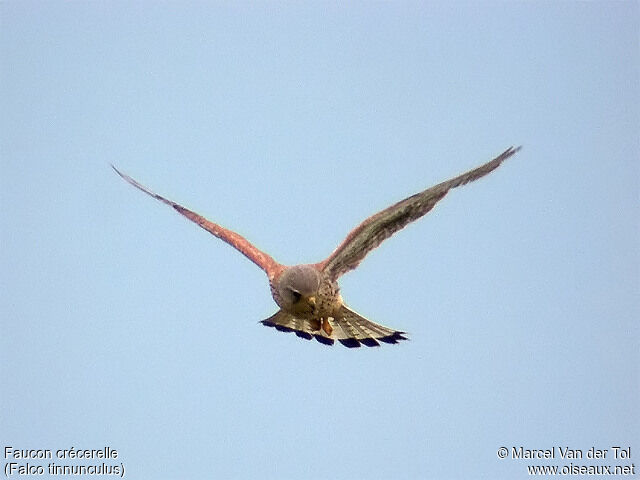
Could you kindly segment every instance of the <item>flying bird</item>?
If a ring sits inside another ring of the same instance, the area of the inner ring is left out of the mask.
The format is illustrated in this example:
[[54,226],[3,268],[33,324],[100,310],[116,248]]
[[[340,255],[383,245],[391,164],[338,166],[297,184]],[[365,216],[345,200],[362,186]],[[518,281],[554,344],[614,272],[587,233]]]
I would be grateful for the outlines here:
[[117,174],[130,184],[169,206],[210,233],[232,246],[263,270],[267,275],[273,299],[280,308],[275,314],[259,323],[286,332],[293,332],[299,337],[309,340],[314,338],[321,343],[332,346],[335,340],[350,348],[358,347],[362,344],[370,347],[379,346],[381,342],[394,344],[407,339],[406,333],[370,321],[346,306],[341,296],[337,280],[345,273],[356,268],[368,253],[393,234],[426,214],[452,189],[476,180],[490,173],[522,147],[510,147],[494,159],[472,170],[413,195],[369,217],[349,233],[342,243],[325,259],[319,263],[288,266],[281,264],[237,233],[221,226],[182,206],[155,193],[111,165]]

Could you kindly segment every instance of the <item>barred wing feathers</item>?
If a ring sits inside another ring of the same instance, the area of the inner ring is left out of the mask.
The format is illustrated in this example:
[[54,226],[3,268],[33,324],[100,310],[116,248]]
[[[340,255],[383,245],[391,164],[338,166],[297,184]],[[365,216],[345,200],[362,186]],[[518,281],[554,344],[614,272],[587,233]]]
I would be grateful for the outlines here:
[[340,244],[328,258],[317,265],[334,280],[345,273],[357,267],[368,253],[405,226],[425,215],[447,194],[449,190],[476,180],[495,170],[504,161],[519,151],[521,147],[511,147],[494,159],[470,171],[411,196],[368,218],[348,234],[344,241]]

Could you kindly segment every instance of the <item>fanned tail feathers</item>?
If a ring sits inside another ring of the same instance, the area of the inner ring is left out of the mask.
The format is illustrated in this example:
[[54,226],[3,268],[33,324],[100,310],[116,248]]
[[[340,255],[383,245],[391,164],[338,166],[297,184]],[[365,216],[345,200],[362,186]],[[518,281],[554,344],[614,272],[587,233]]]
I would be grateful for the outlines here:
[[281,310],[269,318],[260,322],[266,326],[273,327],[280,331],[287,332],[293,332],[299,337],[309,340],[314,338],[321,343],[332,346],[335,340],[350,348],[358,348],[362,344],[370,347],[379,346],[380,342],[394,344],[401,340],[407,340],[403,332],[392,329],[370,321],[343,305],[338,316],[329,318],[330,324],[333,328],[330,336],[321,328],[318,320],[300,318]]

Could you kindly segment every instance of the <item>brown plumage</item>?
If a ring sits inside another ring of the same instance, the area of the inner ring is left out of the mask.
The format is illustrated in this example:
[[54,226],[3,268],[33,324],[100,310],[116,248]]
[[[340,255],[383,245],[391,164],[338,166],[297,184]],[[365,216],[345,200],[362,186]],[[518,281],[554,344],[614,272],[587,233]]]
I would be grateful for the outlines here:
[[521,149],[511,147],[493,160],[450,180],[443,182],[405,199],[368,218],[348,234],[345,239],[328,258],[316,264],[307,265],[283,266],[240,235],[217,224],[182,206],[151,191],[112,165],[113,169],[127,182],[158,200],[168,205],[209,232],[232,246],[265,271],[268,277],[272,295],[280,310],[261,323],[282,331],[295,332],[297,336],[307,339],[316,338],[320,343],[332,345],[336,339],[347,347],[378,346],[379,342],[394,343],[406,339],[403,332],[371,322],[347,307],[342,300],[337,282],[338,278],[345,273],[356,268],[366,255],[383,241],[410,223],[425,215],[452,189],[478,179],[496,169],[502,162]]

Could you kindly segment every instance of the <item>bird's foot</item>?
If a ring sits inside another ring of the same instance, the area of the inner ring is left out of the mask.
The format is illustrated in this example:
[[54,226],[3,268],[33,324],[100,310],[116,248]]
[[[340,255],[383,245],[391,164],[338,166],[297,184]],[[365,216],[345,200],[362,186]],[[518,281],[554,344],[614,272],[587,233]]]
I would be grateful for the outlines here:
[[322,328],[327,335],[330,336],[331,336],[333,329],[329,321],[329,318],[324,318],[321,320],[322,324]]

